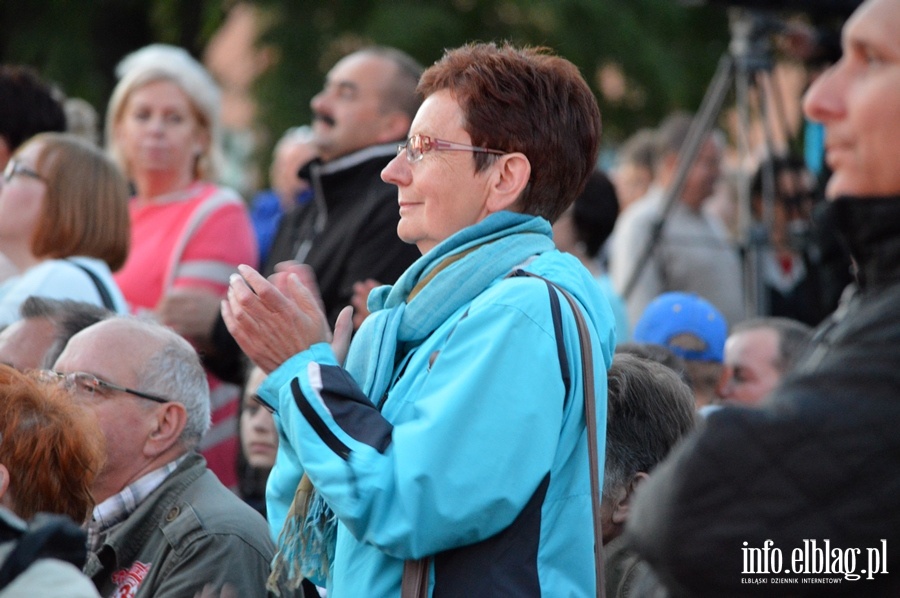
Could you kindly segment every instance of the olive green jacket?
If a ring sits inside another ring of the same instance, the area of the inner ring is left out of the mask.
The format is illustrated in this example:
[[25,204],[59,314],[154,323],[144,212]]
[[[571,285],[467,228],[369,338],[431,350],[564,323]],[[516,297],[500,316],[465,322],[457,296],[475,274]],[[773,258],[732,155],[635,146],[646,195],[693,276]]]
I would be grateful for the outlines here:
[[103,597],[127,596],[184,598],[193,596],[209,584],[218,590],[226,584],[235,590],[234,595],[250,598],[266,596],[265,585],[274,551],[265,520],[218,481],[199,454],[191,453],[179,466],[126,520],[109,531],[100,550],[89,555],[84,571],[94,582]]

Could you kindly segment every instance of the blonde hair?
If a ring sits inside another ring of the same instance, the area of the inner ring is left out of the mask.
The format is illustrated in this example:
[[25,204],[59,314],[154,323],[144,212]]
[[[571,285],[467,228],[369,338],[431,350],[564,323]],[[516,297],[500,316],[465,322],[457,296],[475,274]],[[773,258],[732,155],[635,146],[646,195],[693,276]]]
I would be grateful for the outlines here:
[[58,133],[42,133],[33,137],[20,148],[19,152],[31,144],[39,143],[41,147],[36,161],[36,168],[46,184],[45,200],[39,220],[31,241],[31,252],[37,258],[64,258],[72,256],[85,256],[97,258],[106,262],[112,271],[118,270],[124,263],[128,255],[130,240],[130,227],[127,201],[130,194],[125,178],[109,157],[89,142],[72,134]]
[[192,106],[199,125],[208,134],[209,142],[193,166],[194,179],[213,180],[222,161],[220,145],[221,141],[220,121],[221,99],[220,88],[208,71],[184,49],[166,44],[151,44],[128,55],[116,66],[116,73],[119,79],[108,104],[105,129],[107,149],[126,175],[132,176],[116,141],[114,131],[120,121],[129,97],[136,90],[150,83],[164,80],[173,83],[187,96]]

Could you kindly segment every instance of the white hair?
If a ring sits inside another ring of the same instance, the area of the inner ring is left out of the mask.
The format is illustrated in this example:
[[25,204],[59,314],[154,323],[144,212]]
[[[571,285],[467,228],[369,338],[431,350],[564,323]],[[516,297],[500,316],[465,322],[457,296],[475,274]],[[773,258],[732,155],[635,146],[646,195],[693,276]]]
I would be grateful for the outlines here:
[[220,127],[221,91],[211,74],[183,48],[162,44],[152,44],[133,52],[120,61],[116,68],[116,75],[120,79],[111,96],[107,110],[105,131],[107,149],[125,173],[131,175],[118,147],[113,133],[115,125],[119,120],[128,98],[133,91],[149,83],[161,80],[170,81],[176,85],[186,94],[201,117],[202,125],[207,129],[210,139],[209,149],[200,158],[200,162],[204,162],[196,175],[200,178],[211,179],[215,177],[218,165],[222,162],[220,145],[221,135]]
[[150,319],[131,316],[121,317],[161,341],[161,346],[140,366],[137,383],[138,388],[142,391],[183,404],[187,414],[186,424],[179,441],[188,448],[195,448],[211,425],[210,402],[210,393],[206,375],[198,355],[194,348],[183,338],[171,329]]

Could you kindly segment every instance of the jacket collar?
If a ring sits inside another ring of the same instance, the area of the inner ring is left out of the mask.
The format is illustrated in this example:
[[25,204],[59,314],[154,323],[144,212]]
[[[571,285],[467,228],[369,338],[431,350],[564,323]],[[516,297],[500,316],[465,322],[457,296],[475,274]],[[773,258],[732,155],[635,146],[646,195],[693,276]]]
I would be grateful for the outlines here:
[[900,195],[881,197],[838,197],[833,204],[836,225],[848,244],[857,269],[857,279],[861,289],[900,281]]
[[314,159],[301,168],[300,176],[308,179],[312,170],[315,170],[318,175],[328,175],[349,169],[374,159],[393,158],[397,153],[398,142],[370,146],[325,163],[318,159]]

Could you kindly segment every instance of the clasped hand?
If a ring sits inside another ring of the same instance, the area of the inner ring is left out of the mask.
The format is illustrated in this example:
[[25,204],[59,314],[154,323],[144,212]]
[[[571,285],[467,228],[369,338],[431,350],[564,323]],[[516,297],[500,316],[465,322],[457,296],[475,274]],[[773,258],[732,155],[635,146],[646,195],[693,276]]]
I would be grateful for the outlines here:
[[240,274],[232,275],[226,299],[221,304],[222,315],[228,329],[241,348],[253,362],[268,374],[294,355],[319,342],[330,342],[339,363],[342,363],[348,349],[352,330],[352,308],[348,306],[339,314],[333,335],[321,307],[314,276],[308,266],[286,265],[267,279],[250,266],[242,265],[238,268]]

